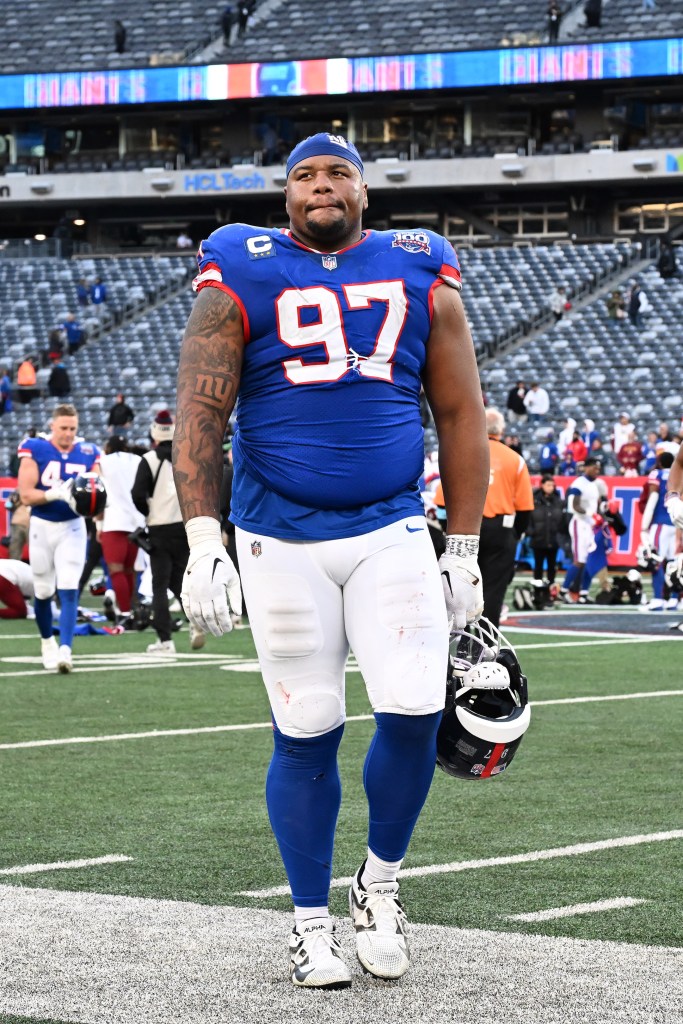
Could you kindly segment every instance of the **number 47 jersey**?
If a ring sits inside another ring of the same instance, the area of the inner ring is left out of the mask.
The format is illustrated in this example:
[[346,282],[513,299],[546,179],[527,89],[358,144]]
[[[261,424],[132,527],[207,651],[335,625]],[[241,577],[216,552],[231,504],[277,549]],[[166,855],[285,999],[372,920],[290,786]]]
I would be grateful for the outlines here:
[[[26,437],[20,444],[18,450],[19,458],[31,458],[36,462],[38,469],[37,489],[47,490],[58,485],[62,481],[95,469],[99,463],[100,451],[96,445],[86,442],[76,442],[69,452],[63,452],[46,439]],[[80,518],[65,501],[55,501],[48,504],[34,506],[31,510],[31,516],[56,522]]]
[[[456,255],[448,240],[428,230],[365,232],[358,243],[330,255],[307,248],[287,231],[236,224],[220,228],[200,245],[195,291],[210,285],[228,292],[241,310],[246,341],[237,412],[237,429],[233,446],[235,469],[231,519],[246,530],[258,527],[267,535],[305,539],[358,535],[409,515],[424,513],[416,483],[423,470],[423,441],[419,397],[431,321],[434,287],[444,283],[460,288],[460,271]],[[207,376],[205,397],[220,402]]]

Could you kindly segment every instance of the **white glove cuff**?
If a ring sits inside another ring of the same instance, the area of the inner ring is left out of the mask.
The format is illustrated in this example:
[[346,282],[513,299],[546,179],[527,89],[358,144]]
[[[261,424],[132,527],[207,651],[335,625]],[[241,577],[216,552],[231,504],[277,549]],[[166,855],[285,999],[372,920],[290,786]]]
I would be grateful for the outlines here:
[[191,549],[201,544],[216,542],[222,546],[221,528],[219,521],[209,516],[201,516],[190,519],[186,524],[186,533],[189,546]]
[[44,492],[45,501],[48,503],[58,500],[63,500],[63,493],[60,487],[52,487]]
[[477,557],[479,550],[479,535],[446,535],[446,543],[445,554],[451,556],[462,558]]

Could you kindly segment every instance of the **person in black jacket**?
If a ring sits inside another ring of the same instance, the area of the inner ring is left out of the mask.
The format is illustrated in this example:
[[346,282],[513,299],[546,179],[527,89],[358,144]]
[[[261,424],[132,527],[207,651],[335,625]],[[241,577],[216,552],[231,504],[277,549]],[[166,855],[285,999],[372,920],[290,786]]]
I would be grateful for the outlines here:
[[556,488],[553,476],[545,473],[541,479],[541,485],[534,492],[534,506],[527,532],[530,537],[531,546],[534,553],[534,581],[543,581],[543,566],[547,561],[547,577],[549,586],[555,582],[556,558],[558,547],[558,534],[562,533],[564,501]]

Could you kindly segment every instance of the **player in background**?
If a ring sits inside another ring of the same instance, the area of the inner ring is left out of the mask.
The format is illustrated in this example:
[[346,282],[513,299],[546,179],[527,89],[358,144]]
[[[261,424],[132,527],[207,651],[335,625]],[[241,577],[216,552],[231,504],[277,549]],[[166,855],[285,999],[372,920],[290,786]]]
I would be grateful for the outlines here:
[[[481,517],[488,479],[488,452],[479,376],[460,295],[460,270],[450,242],[430,231],[362,231],[367,192],[360,155],[344,138],[320,133],[294,147],[287,164],[286,206],[291,226],[283,231],[234,224],[220,228],[200,246],[196,302],[186,330],[180,361],[174,453],[175,480],[191,547],[182,600],[191,622],[217,635],[231,629],[230,609],[240,612],[238,576],[220,541],[219,496],[223,433],[238,395],[231,516],[252,629],[274,719],[274,750],[265,788],[269,815],[291,887],[296,922],[290,940],[290,974],[295,986],[344,988],[352,982],[328,910],[335,830],[342,796],[336,758],[345,720],[344,665],[351,645],[364,678],[377,725],[362,771],[370,811],[367,857],[356,874],[349,893],[358,957],[365,969],[382,978],[398,978],[409,967],[408,927],[396,876],[431,784],[435,763],[435,740],[443,709],[450,620],[460,628],[481,614],[483,602],[477,555]],[[421,381],[432,409],[439,439],[440,472],[448,514],[446,550],[437,565],[417,483],[423,471],[424,445],[420,409]]]
[[678,450],[670,469],[667,484],[665,499],[665,504],[672,523],[679,529],[683,530],[683,444]]
[[659,451],[656,457],[655,467],[648,475],[648,488],[649,492],[641,524],[641,543],[643,550],[643,556],[647,560],[652,553],[657,552],[658,563],[652,574],[653,586],[653,597],[647,607],[649,611],[676,610],[678,603],[677,597],[670,597],[667,603],[664,598],[665,572],[667,563],[676,556],[676,528],[672,521],[666,504],[667,492],[667,483],[675,457],[669,451]]
[[[29,535],[29,561],[34,578],[36,622],[41,636],[41,653],[44,669],[65,673],[72,671],[72,644],[77,618],[79,581],[85,562],[87,538],[85,520],[74,511],[69,503],[72,483],[76,476],[97,469],[100,453],[96,445],[77,440],[78,416],[74,405],[60,404],[54,410],[48,438],[24,438],[18,449],[19,460],[18,487],[22,503],[31,507]],[[52,610],[51,601],[56,589],[60,604],[59,627],[59,645],[53,635]]]
[[567,603],[572,603],[576,600],[582,604],[589,603],[588,592],[581,589],[582,575],[589,553],[593,550],[595,542],[594,527],[602,524],[602,518],[597,511],[604,494],[598,481],[600,466],[597,459],[589,456],[584,463],[584,473],[573,482],[567,493],[567,507],[572,516],[569,527],[572,549],[573,563],[568,570],[563,584],[560,590],[560,597]]

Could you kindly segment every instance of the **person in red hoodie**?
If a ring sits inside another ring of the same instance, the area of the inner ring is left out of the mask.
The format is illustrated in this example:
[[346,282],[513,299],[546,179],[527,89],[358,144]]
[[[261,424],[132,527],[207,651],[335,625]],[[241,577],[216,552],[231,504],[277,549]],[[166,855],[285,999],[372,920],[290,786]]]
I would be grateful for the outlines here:
[[575,464],[583,463],[588,454],[588,450],[578,431],[574,431],[572,440],[567,446],[565,450],[571,453],[573,460]]

